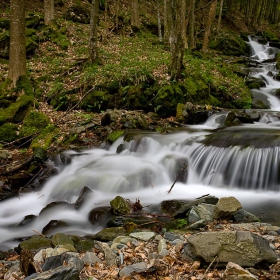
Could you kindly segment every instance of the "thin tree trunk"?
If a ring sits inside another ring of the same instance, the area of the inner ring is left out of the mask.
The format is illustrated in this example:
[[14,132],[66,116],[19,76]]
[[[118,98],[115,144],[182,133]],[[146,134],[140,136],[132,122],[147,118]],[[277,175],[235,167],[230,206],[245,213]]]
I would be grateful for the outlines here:
[[168,46],[170,46],[170,40],[172,24],[172,15],[171,4],[171,0],[164,0],[164,44]]
[[219,15],[217,27],[217,33],[221,32],[220,31],[221,25],[221,21],[223,8],[223,4],[224,0],[221,0],[220,3]]
[[20,77],[20,76],[27,75],[26,60],[26,52],[25,29],[25,0],[10,0],[10,40],[9,63],[9,67],[8,76],[12,81],[12,86],[16,86],[16,83]]
[[211,28],[212,28],[215,17],[216,12],[217,0],[213,0],[210,6],[210,8],[207,22],[206,29],[204,35],[202,49],[203,52],[206,52],[208,49],[209,40],[211,32]]
[[54,0],[44,0],[44,21],[46,25],[49,25],[52,20],[54,20]]
[[89,48],[89,59],[90,63],[94,63],[98,62],[98,41],[97,34],[98,20],[99,4],[99,0],[92,0],[91,10],[90,29]]
[[140,26],[140,19],[139,8],[139,4],[138,0],[132,0],[132,16],[131,25],[138,28],[139,30]]
[[116,26],[116,32],[118,32],[119,28],[119,14],[120,4],[120,0],[117,0],[116,15],[116,24],[115,22]]
[[171,79],[178,79],[180,76],[182,71],[183,63],[184,47],[183,43],[182,28],[183,24],[182,11],[183,6],[182,0],[171,0],[170,2],[171,6],[171,10],[172,26],[170,40],[171,60],[170,71],[171,75]]
[[158,33],[159,41],[162,42],[162,38],[161,23],[160,8],[159,0],[156,0],[157,8],[157,13],[158,29]]
[[182,23],[181,29],[183,44],[184,48],[187,49],[188,47],[186,32],[187,27],[186,24],[186,0],[180,0],[182,1],[181,16],[181,25]]
[[189,25],[190,37],[190,46],[193,50],[194,49],[196,45],[195,42],[195,0],[190,0],[190,21]]

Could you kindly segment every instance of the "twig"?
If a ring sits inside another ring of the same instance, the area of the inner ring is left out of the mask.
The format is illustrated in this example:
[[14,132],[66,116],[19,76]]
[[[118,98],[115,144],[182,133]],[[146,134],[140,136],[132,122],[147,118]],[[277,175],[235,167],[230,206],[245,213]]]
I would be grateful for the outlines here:
[[215,256],[215,257],[211,263],[209,265],[205,271],[205,272],[202,277],[202,280],[203,280],[206,275],[208,272],[210,268],[217,258],[217,256]]
[[31,162],[33,158],[32,156],[29,158],[24,162],[18,165],[13,168],[9,169],[11,170],[7,170],[1,174],[4,175],[8,175],[17,171],[21,169]]
[[42,170],[42,166],[39,171],[24,185],[21,189],[21,191],[29,184],[37,177]]
[[186,164],[185,164],[179,173],[171,187],[167,193],[169,194],[173,188],[179,178],[182,174],[185,169],[186,169],[188,165]]
[[200,199],[206,197],[207,197],[211,194],[205,194],[207,195],[203,195],[195,199]]
[[41,236],[46,237],[46,236],[39,232],[35,230],[33,230],[34,232]]
[[10,191],[13,195],[19,199],[21,198],[12,190],[12,189],[8,187],[5,187],[2,189]]

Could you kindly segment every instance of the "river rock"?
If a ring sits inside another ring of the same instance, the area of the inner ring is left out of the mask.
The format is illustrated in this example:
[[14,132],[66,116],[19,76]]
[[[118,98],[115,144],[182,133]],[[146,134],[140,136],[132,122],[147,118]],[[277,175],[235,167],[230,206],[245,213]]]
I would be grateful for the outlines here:
[[125,267],[119,272],[119,276],[122,277],[131,275],[135,273],[139,273],[144,272],[147,270],[147,264],[144,262],[139,262],[141,263],[137,263],[130,265],[129,265]]
[[36,273],[31,275],[30,276],[25,278],[25,280],[46,280],[50,279],[55,280],[79,280],[79,271],[76,269],[72,267],[69,267],[61,266],[57,268],[54,268],[56,269],[46,271],[39,274]]
[[116,237],[120,235],[124,235],[126,232],[125,228],[123,227],[115,227],[113,228],[106,228],[100,231],[94,235],[94,239],[101,241],[113,241]]
[[156,234],[153,232],[133,232],[135,233],[131,233],[130,236],[130,237],[135,238],[139,240],[146,241],[148,241],[154,237],[155,237]]
[[239,210],[233,215],[236,222],[241,223],[247,223],[258,222],[259,220],[256,216],[242,209]]
[[30,239],[23,241],[19,244],[20,249],[25,250],[36,250],[38,249],[52,247],[52,241],[49,239],[45,237],[38,235],[34,235],[36,236],[32,236]]
[[114,213],[116,214],[125,215],[130,213],[130,206],[126,199],[120,196],[117,196],[116,198],[111,201],[110,200],[110,204],[112,208]]
[[74,205],[75,208],[78,209],[87,201],[90,199],[90,195],[93,193],[91,189],[86,186],[84,187],[83,187]]
[[55,256],[47,258],[46,259],[46,260],[42,266],[42,271],[46,271],[54,269],[59,267],[60,266],[66,265],[78,269],[76,270],[81,271],[84,266],[84,263],[81,259],[80,261],[79,254],[77,253],[71,252],[67,252],[60,255]]
[[53,235],[51,239],[54,246],[65,244],[69,244],[74,245],[74,243],[72,239],[68,236],[63,233],[58,233],[54,235]]
[[88,215],[88,218],[91,224],[94,225],[98,224],[104,227],[108,221],[112,218],[111,208],[109,207],[105,207],[98,207],[91,210]]
[[112,266],[118,264],[119,259],[118,258],[118,257],[111,249],[107,243],[99,242],[101,241],[96,241],[95,243],[95,247],[100,250],[104,253],[105,261],[107,266]]
[[214,212],[214,217],[215,219],[226,218],[233,216],[238,210],[242,209],[242,206],[240,202],[234,197],[224,197],[220,199],[219,199],[218,203],[215,205]]
[[240,266],[232,262],[229,262],[226,267],[226,269],[224,273],[224,278],[228,280],[255,280],[259,279],[259,278],[255,276],[248,271],[244,269]]
[[268,241],[254,233],[242,231],[224,231],[220,232],[207,232],[195,234],[189,237],[188,240],[190,247],[191,254],[197,258],[202,259],[208,263],[211,263],[216,256],[220,264],[225,264],[230,261],[242,266],[248,267],[249,266],[254,266],[261,263],[271,264],[277,262],[277,256],[274,251],[270,247]]
[[97,257],[95,253],[91,252],[86,252],[84,256],[83,256],[81,260],[85,263],[84,264],[88,265],[92,265],[93,263],[93,265],[98,262],[98,263],[102,263],[102,261]]
[[207,222],[209,222],[213,220],[214,210],[215,206],[210,204],[203,204],[203,203],[196,206],[193,206],[189,213],[188,218],[189,224],[191,224],[200,220],[204,220]]

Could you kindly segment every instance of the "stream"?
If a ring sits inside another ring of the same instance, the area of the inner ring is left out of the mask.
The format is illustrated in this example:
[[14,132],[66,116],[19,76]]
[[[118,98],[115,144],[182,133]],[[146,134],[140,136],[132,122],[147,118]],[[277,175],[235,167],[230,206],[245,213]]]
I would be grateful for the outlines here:
[[[208,194],[219,197],[234,196],[240,201],[244,209],[257,215],[264,221],[280,226],[280,192],[280,101],[274,94],[276,89],[280,89],[280,83],[271,76],[276,74],[275,62],[265,62],[273,57],[279,50],[266,45],[262,45],[250,39],[250,43],[252,50],[251,58],[255,60],[259,66],[251,70],[251,76],[262,79],[266,83],[266,87],[252,90],[253,94],[261,95],[269,102],[271,109],[259,110],[260,118],[253,123],[224,128],[223,123],[228,112],[226,111],[213,114],[204,124],[196,125],[188,125],[171,133],[163,134],[147,132],[139,132],[128,142],[121,137],[108,149],[95,148],[79,152],[69,151],[65,152],[65,156],[71,159],[71,163],[65,165],[57,159],[58,175],[52,176],[40,191],[32,193],[22,193],[19,198],[6,199],[0,203],[0,250],[6,250],[17,245],[19,239],[30,236],[35,234],[33,230],[40,232],[51,220],[64,221],[58,227],[54,227],[48,236],[61,232],[82,236],[96,233],[105,225],[97,224],[93,225],[88,222],[88,214],[94,208],[109,205],[110,200],[120,195],[135,202],[138,198],[143,206],[148,206],[145,211],[157,211],[157,206],[161,201],[172,199],[192,200],[198,197]],[[52,202],[63,201],[74,204],[77,199],[81,190],[85,185],[94,192],[87,194],[90,198],[78,209],[61,204],[43,211],[44,207]],[[175,184],[171,192],[167,193],[182,167],[187,164],[188,168]],[[31,222],[19,227],[25,216],[32,215],[37,217]]]

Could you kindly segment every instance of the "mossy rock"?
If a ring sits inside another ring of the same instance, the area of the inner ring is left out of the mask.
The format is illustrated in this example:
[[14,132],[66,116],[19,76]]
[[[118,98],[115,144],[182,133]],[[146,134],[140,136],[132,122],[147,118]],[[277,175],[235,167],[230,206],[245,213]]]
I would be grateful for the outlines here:
[[29,239],[21,242],[19,245],[20,248],[24,250],[37,250],[39,249],[52,247],[52,241],[49,239],[45,237],[38,235],[34,235],[36,236],[33,236]]
[[42,113],[37,111],[30,111],[26,116],[24,120],[23,125],[20,130],[20,137],[24,137],[29,136],[44,130],[50,123],[50,122],[49,118]]
[[249,89],[244,89],[244,90],[240,92],[239,96],[232,102],[235,107],[235,108],[240,109],[250,109],[252,106],[253,100],[253,96]]
[[24,92],[25,94],[26,95],[34,97],[34,89],[32,84],[29,78],[25,75],[20,77],[17,83],[15,91],[20,92]]
[[9,142],[14,141],[17,137],[17,132],[18,126],[16,124],[10,123],[6,123],[1,126],[0,127],[0,138],[2,142]]
[[87,111],[98,112],[102,111],[107,109],[108,102],[110,98],[110,95],[103,91],[96,90],[88,94],[83,100],[81,108]]
[[38,29],[38,27],[44,25],[44,19],[42,14],[36,13],[28,13],[25,20],[25,25],[27,28]]
[[154,100],[154,107],[159,116],[163,117],[174,116],[176,115],[177,104],[180,103],[185,103],[186,99],[187,91],[187,89],[183,84],[173,83],[172,84],[163,86],[158,92],[158,93]]
[[53,235],[51,239],[52,243],[54,247],[58,245],[68,244],[73,245],[74,245],[74,243],[72,239],[68,236],[62,233],[58,233],[54,235]]
[[38,47],[38,39],[39,39],[37,35],[36,34],[36,30],[34,29],[26,29],[26,54],[29,55],[35,54],[34,53]]
[[221,33],[218,37],[211,41],[209,45],[210,47],[211,48],[225,55],[231,55],[235,56],[248,55],[250,51],[250,46],[240,37],[232,33]]
[[16,102],[13,103],[8,107],[2,110],[0,110],[0,125],[1,125],[7,122],[15,123],[19,123],[23,121],[27,113],[30,109],[33,103],[34,99],[34,98],[31,97],[24,94],[19,97]]
[[115,227],[111,228],[107,228],[103,229],[94,235],[93,239],[105,242],[112,241],[117,237],[121,235],[125,235],[126,233],[126,229],[123,227]]
[[6,31],[0,34],[0,57],[3,58],[8,59],[9,57],[9,44],[10,38],[9,33],[10,32]]
[[124,135],[124,130],[116,130],[118,131],[114,131],[108,135],[107,140],[109,143],[113,143],[114,142],[122,136]]
[[73,5],[66,11],[65,16],[66,20],[71,20],[69,21],[77,22],[87,24],[91,23],[90,22],[90,10],[80,5]]
[[269,41],[271,42],[274,41],[279,41],[279,39],[276,33],[275,33],[270,30],[264,30],[262,33],[265,38]]
[[186,229],[186,228],[188,224],[188,223],[187,219],[175,219],[171,221],[165,225],[166,229],[171,231],[176,230],[181,230]]
[[112,208],[114,213],[117,214],[124,215],[129,214],[131,210],[128,202],[127,201],[127,200],[120,196],[117,196],[116,198],[111,201],[110,200],[110,204]]
[[277,53],[276,58],[276,69],[280,70],[280,53]]
[[59,129],[54,125],[49,124],[32,142],[30,146],[30,148],[34,149],[37,148],[41,148],[47,150],[50,146],[54,140],[57,136],[59,132]]
[[94,240],[82,240],[78,241],[75,245],[75,248],[80,252],[84,252],[91,251],[94,246]]

